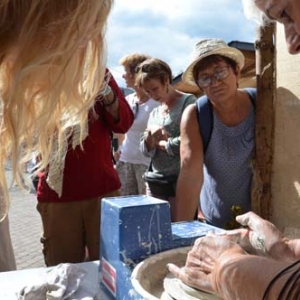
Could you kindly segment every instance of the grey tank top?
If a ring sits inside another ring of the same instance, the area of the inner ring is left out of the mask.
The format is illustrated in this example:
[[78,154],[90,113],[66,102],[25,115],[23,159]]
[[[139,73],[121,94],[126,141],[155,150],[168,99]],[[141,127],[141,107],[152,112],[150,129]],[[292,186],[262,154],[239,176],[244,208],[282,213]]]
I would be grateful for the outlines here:
[[201,209],[208,223],[223,228],[234,219],[231,210],[232,206],[240,206],[243,214],[251,209],[251,192],[252,170],[251,162],[254,145],[255,134],[254,130],[255,126],[255,111],[252,105],[250,112],[243,122],[233,127],[229,127],[222,123],[215,112],[213,119],[213,129],[210,141],[204,157],[204,181],[200,196]]

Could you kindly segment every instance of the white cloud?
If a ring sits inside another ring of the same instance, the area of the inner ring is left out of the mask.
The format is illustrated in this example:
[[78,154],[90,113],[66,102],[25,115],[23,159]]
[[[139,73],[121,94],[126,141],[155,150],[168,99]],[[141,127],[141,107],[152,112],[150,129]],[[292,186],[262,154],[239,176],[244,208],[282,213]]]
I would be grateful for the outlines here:
[[253,42],[255,34],[255,24],[244,17],[241,0],[152,0],[115,0],[114,7],[109,18],[107,35],[108,49],[108,65],[119,84],[125,86],[121,76],[123,72],[123,67],[119,66],[119,61],[121,57],[127,54],[136,52],[143,53],[162,59],[168,63],[172,69],[174,77],[186,68],[189,62],[190,54],[195,44],[203,38],[212,37],[222,38],[227,42],[234,40],[249,42]]

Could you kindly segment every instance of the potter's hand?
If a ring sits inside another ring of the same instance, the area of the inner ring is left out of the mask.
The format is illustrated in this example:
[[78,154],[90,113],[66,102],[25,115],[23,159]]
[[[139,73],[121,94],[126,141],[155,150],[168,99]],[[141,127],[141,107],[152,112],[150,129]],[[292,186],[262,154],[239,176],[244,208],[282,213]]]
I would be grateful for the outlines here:
[[184,268],[180,268],[172,264],[168,264],[169,271],[183,282],[188,285],[207,292],[214,293],[218,293],[218,284],[217,279],[219,276],[218,272],[220,266],[225,263],[230,259],[237,256],[245,255],[246,253],[239,245],[235,243],[231,237],[226,235],[220,236],[216,236],[210,233],[208,236],[197,239],[192,249],[188,254],[185,266]]
[[236,217],[237,222],[246,227],[246,228],[229,231],[226,234],[233,236],[235,235],[238,243],[248,252],[263,255],[269,256],[273,258],[282,260],[291,261],[295,259],[294,254],[288,245],[289,240],[283,236],[283,235],[277,228],[277,227],[268,221],[263,219],[251,211],[245,214]]

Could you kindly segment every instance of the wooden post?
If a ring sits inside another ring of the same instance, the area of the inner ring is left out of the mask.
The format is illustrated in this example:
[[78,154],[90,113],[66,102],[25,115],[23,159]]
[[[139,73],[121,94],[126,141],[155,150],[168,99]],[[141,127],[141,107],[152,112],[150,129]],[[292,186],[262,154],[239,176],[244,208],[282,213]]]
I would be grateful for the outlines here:
[[273,148],[274,114],[274,102],[275,80],[275,64],[274,45],[273,41],[274,37],[274,25],[269,25],[265,27],[259,27],[257,30],[257,41],[255,42],[256,56],[257,97],[256,108],[256,119],[255,140],[256,142],[254,164],[254,178],[252,192],[252,210],[264,218],[269,219],[271,212],[271,178],[272,170]]

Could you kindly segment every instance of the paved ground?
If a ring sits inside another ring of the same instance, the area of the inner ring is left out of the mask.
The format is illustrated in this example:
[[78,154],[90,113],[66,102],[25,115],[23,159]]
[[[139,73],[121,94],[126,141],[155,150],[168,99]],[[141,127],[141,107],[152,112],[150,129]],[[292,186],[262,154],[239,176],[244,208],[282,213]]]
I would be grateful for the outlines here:
[[[10,190],[11,205],[9,214],[10,226],[10,231],[16,259],[17,269],[36,268],[45,266],[42,253],[42,247],[40,243],[41,225],[41,220],[39,214],[36,209],[37,200],[35,194],[24,191],[14,185]],[[7,167],[7,173],[9,177],[10,171]]]

